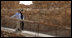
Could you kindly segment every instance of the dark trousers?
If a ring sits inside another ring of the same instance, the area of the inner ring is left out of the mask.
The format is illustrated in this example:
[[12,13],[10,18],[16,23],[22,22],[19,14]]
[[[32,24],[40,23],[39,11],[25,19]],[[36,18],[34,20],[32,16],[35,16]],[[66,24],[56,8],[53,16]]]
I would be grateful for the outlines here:
[[24,22],[22,21],[21,20],[20,25],[21,30],[25,29],[24,28]]

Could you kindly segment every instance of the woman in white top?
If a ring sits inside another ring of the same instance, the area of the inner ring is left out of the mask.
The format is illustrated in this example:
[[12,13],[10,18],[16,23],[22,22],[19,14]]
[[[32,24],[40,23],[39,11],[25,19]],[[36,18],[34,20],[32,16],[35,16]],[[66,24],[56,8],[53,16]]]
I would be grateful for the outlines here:
[[[21,9],[19,9],[17,13],[10,17],[20,19],[24,19],[24,17],[22,13],[23,13],[23,10]],[[20,21],[20,27],[18,26],[16,26],[16,31],[20,31],[24,29],[24,22],[22,21]]]

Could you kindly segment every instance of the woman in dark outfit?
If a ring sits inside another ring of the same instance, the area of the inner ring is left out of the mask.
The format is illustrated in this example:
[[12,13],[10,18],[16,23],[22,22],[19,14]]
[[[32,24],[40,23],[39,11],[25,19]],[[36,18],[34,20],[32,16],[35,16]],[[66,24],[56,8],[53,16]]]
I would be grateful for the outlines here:
[[[21,9],[19,9],[17,13],[11,17],[14,18],[15,16],[15,18],[24,20],[24,17],[22,13],[23,13],[23,10]],[[20,31],[24,29],[24,22],[22,21],[20,21],[20,27],[18,26],[16,26],[16,31]]]

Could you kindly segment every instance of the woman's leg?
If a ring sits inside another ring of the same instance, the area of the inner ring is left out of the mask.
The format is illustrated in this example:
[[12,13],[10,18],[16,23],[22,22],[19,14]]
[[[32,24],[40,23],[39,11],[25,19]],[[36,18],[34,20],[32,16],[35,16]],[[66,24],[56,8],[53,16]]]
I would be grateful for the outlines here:
[[24,23],[25,22],[21,21],[21,28],[23,31],[24,27]]
[[20,24],[19,20],[17,23],[16,30],[17,31],[21,31]]

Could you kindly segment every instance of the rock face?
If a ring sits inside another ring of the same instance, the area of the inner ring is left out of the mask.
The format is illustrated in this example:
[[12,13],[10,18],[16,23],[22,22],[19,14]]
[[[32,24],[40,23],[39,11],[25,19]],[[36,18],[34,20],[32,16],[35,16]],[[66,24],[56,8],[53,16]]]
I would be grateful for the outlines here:
[[1,30],[1,37],[25,37],[25,36],[17,33],[5,31],[6,30]]
[[19,2],[17,1],[1,1],[1,8],[13,9],[16,9],[18,5]]
[[[22,5],[22,4],[20,5],[18,1],[1,1],[1,18],[2,19],[1,22],[3,26],[8,25],[8,26],[5,27],[10,27],[11,28],[11,26],[9,26],[9,24],[12,25],[13,28],[15,28],[16,23],[15,22],[13,22],[13,20],[9,19],[5,21],[4,16],[2,16],[2,15],[8,15],[8,16],[11,16],[14,15],[17,11],[18,8],[21,8],[24,9],[24,13],[23,13],[25,17],[25,20],[30,20],[30,21],[38,21],[38,23],[28,23],[28,22],[25,22],[25,26],[24,26],[26,30],[37,31],[38,32],[46,33],[47,34],[48,33],[49,34],[49,33],[53,33],[51,35],[56,35],[57,36],[58,35],[58,36],[70,36],[70,34],[71,32],[70,32],[71,30],[67,28],[71,28],[71,1],[33,1],[33,4],[29,6]],[[13,23],[15,23],[13,24]],[[38,24],[38,23],[40,23]],[[37,29],[39,29],[37,30]],[[46,33],[46,32],[48,32]],[[49,32],[50,31],[50,32]]]

